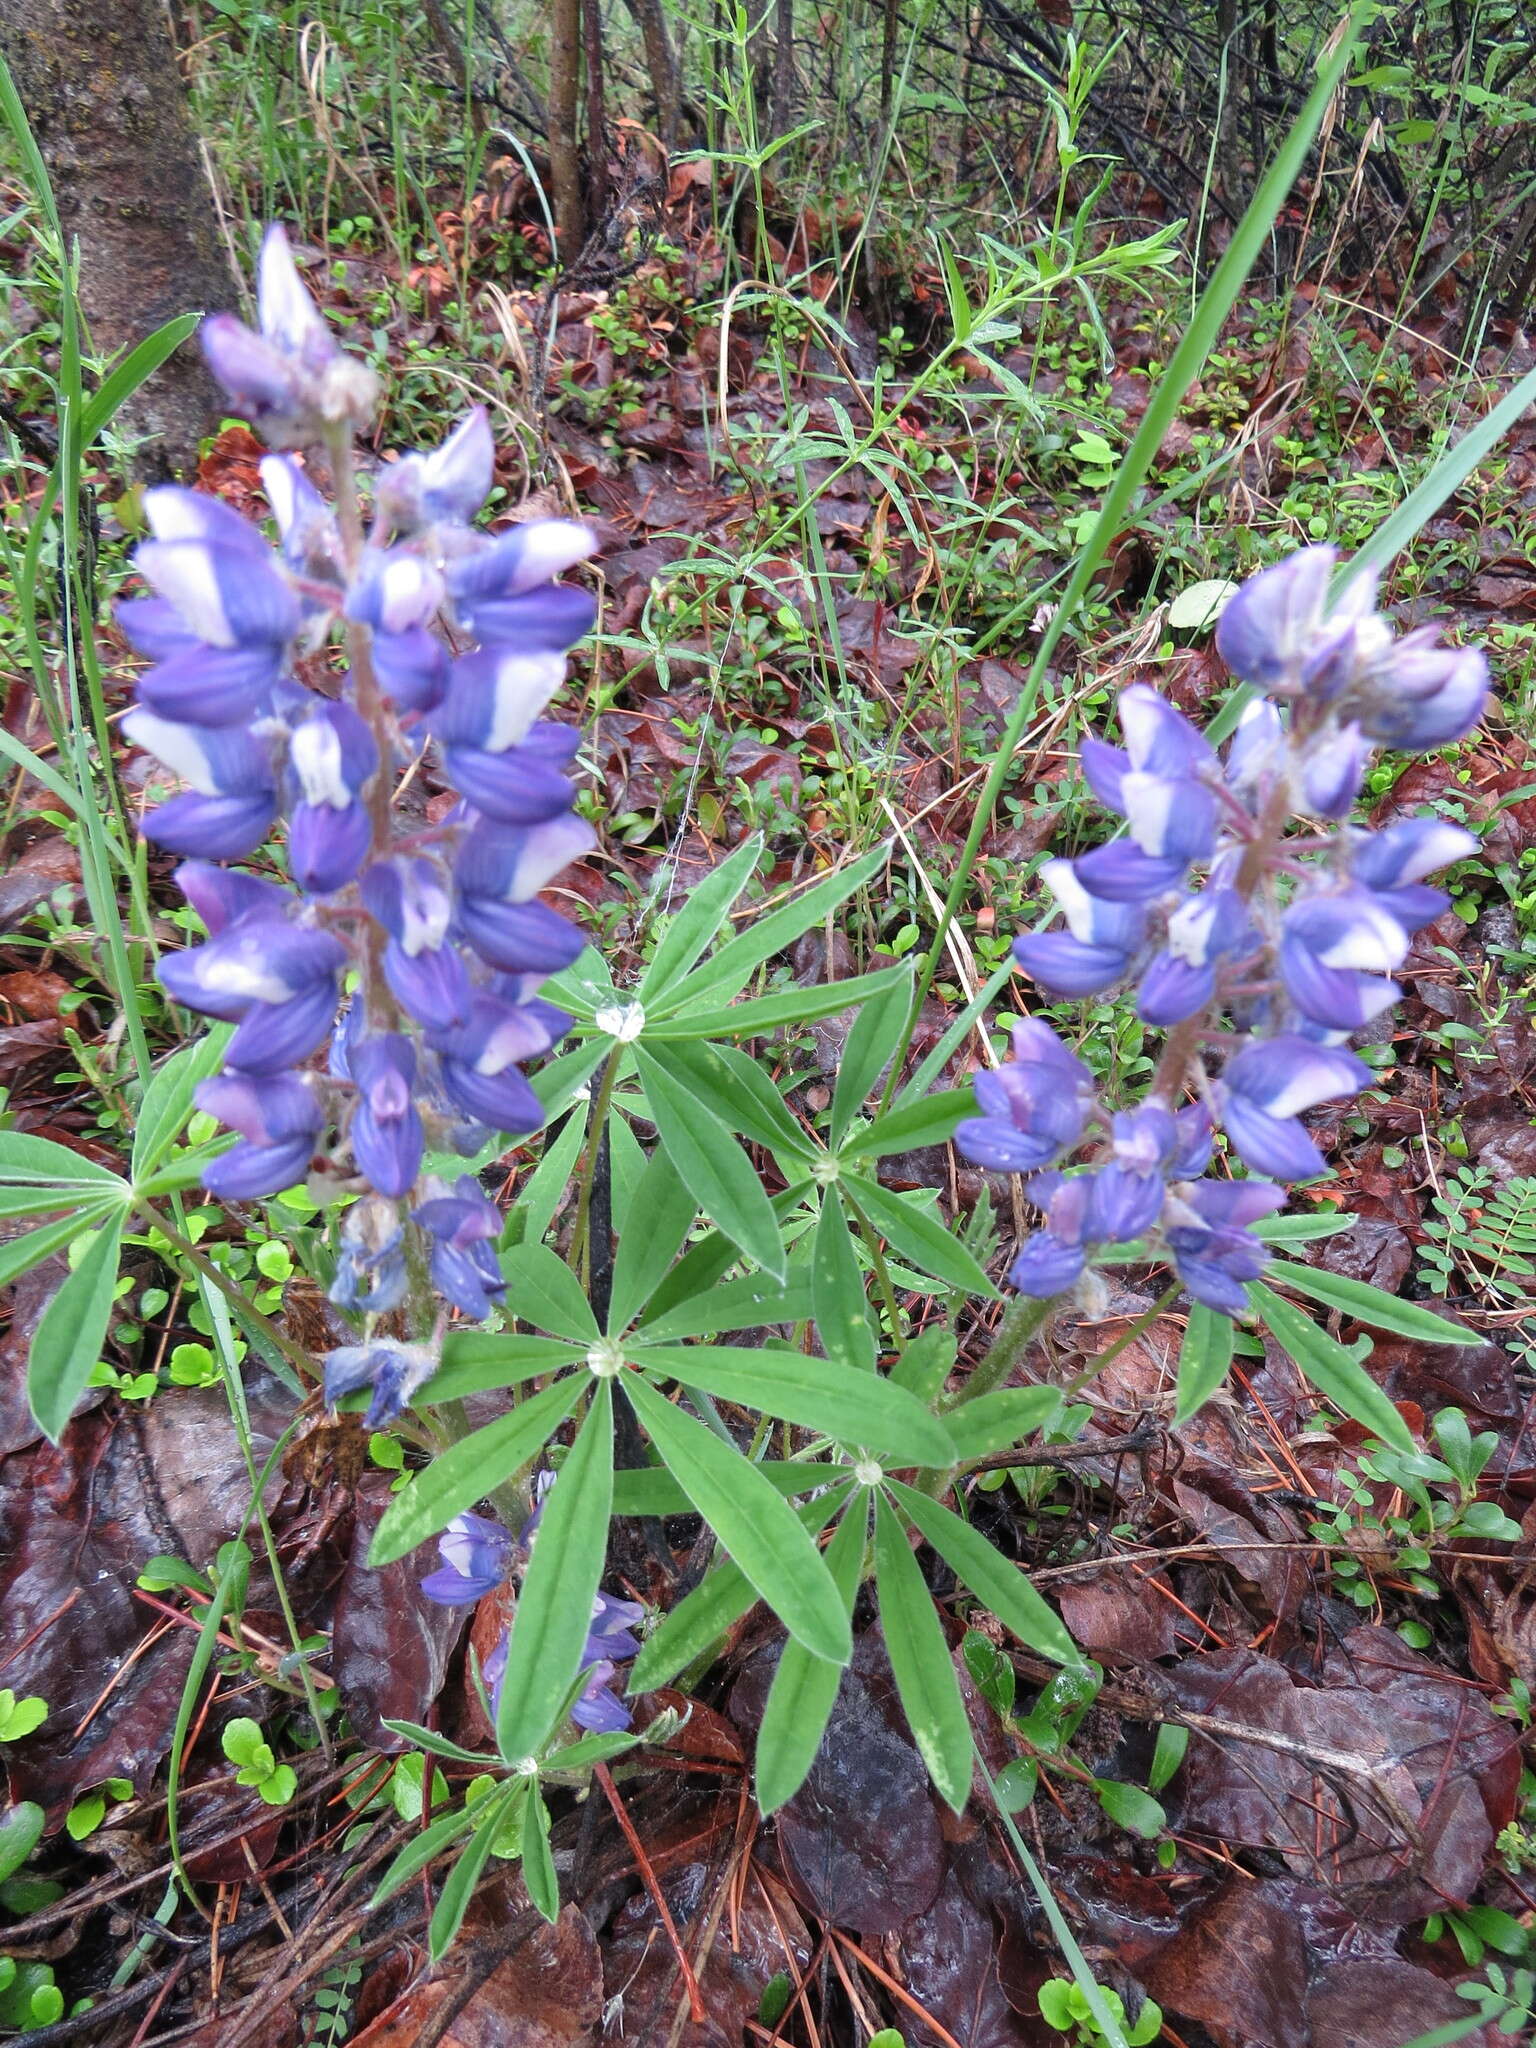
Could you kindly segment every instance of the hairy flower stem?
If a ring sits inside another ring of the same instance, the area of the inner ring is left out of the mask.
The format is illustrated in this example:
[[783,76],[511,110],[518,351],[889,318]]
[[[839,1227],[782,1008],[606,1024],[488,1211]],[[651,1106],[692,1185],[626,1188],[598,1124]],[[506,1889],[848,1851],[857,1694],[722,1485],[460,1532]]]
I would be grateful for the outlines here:
[[602,1135],[606,1127],[623,1052],[623,1044],[616,1039],[607,1057],[589,1115],[587,1140],[578,1191],[577,1208],[567,1261],[590,1296],[591,1270],[590,1226],[592,1199]]
[[952,1410],[1004,1386],[1034,1340],[1059,1305],[1059,1300],[1042,1300],[1018,1294],[1006,1308],[992,1345],[961,1386],[941,1403],[943,1410]]

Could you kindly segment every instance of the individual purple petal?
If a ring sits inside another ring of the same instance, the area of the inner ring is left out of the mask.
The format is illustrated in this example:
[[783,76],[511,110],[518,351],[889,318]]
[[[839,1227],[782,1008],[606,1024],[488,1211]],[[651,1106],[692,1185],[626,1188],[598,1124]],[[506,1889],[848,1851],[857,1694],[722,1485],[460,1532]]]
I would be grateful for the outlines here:
[[336,581],[342,558],[341,539],[333,511],[312,484],[299,464],[289,456],[267,455],[259,465],[264,488],[278,525],[284,558],[291,570],[312,580]]
[[592,1667],[586,1688],[571,1709],[571,1719],[579,1726],[591,1732],[608,1733],[620,1732],[629,1728],[632,1720],[631,1712],[610,1688],[608,1682],[614,1675],[614,1664],[605,1660]]
[[[480,812],[513,826],[537,825],[570,809],[573,787],[544,749],[523,746],[496,753],[465,747],[444,748],[443,765],[449,780]],[[578,737],[572,734],[572,753]]]
[[1071,997],[1097,993],[1124,979],[1129,967],[1129,954],[1113,947],[1085,945],[1066,933],[1022,934],[1014,939],[1011,953],[1018,967],[1051,993]]
[[1280,563],[1248,579],[1224,607],[1215,627],[1216,648],[1232,673],[1268,692],[1293,682],[1302,658],[1322,621],[1329,585],[1338,560],[1338,551],[1328,545],[1303,549]]
[[1213,748],[1196,725],[1156,691],[1144,684],[1133,684],[1121,693],[1117,701],[1117,711],[1131,764],[1136,771],[1157,779],[1182,779],[1215,765]]
[[1080,765],[1091,790],[1101,803],[1118,814],[1123,815],[1123,785],[1125,777],[1133,771],[1130,756],[1122,749],[1112,746],[1092,735],[1087,735],[1081,742]]
[[460,600],[456,608],[460,621],[484,646],[500,648],[513,655],[562,654],[592,630],[598,613],[595,597],[577,585],[548,584],[516,597]]
[[518,596],[553,578],[597,551],[599,538],[591,528],[579,522],[557,519],[531,521],[498,534],[476,553],[460,558],[450,566],[447,581],[456,602],[473,604],[477,600]]
[[443,1088],[451,1103],[494,1130],[516,1135],[538,1129],[544,1121],[544,1110],[531,1086],[516,1067],[510,1067],[493,1074],[485,1074],[469,1064],[444,1055],[439,1066]]
[[1141,1236],[1157,1219],[1163,1205],[1164,1185],[1160,1172],[1134,1172],[1114,1163],[1091,1175],[1089,1205],[1083,1236],[1090,1243],[1123,1243]]
[[247,1200],[278,1193],[304,1179],[322,1122],[320,1108],[308,1087],[296,1076],[282,1073],[257,1085],[237,1074],[226,1074],[201,1082],[193,1095],[197,1107],[240,1133],[242,1141],[203,1169],[203,1185],[220,1200]]
[[470,1513],[462,1513],[453,1519],[437,1542],[442,1567],[421,1581],[421,1590],[430,1600],[443,1605],[470,1605],[500,1587],[508,1576],[514,1548],[510,1535],[499,1524]]
[[275,447],[300,447],[310,435],[302,383],[290,361],[277,347],[245,326],[233,314],[218,313],[202,321],[198,338],[209,370],[240,413]]
[[541,903],[509,904],[468,896],[460,902],[459,921],[465,939],[484,960],[501,971],[545,975],[556,973],[573,963],[585,948],[585,936],[568,920]]
[[155,715],[171,721],[212,726],[244,725],[271,710],[272,688],[280,669],[280,655],[268,646],[225,648],[198,644],[144,672],[136,680],[137,699]]
[[1316,816],[1335,821],[1347,815],[1358,797],[1372,747],[1358,727],[1352,724],[1339,728],[1330,724],[1304,751],[1301,764],[1301,790],[1307,811]]
[[417,1179],[425,1144],[423,1125],[412,1098],[417,1062],[410,1041],[400,1034],[386,1033],[358,1041],[348,1049],[348,1066],[360,1093],[350,1129],[353,1154],[360,1171],[380,1194],[397,1200],[407,1194]]
[[1036,1299],[1050,1299],[1069,1290],[1084,1272],[1086,1261],[1082,1245],[1064,1242],[1047,1229],[1034,1232],[1023,1240],[1008,1275],[1009,1283],[1019,1292]]
[[375,672],[382,693],[402,713],[421,714],[433,711],[441,703],[447,687],[450,660],[445,646],[425,627],[417,627],[398,634],[374,633],[372,650]]
[[336,977],[347,958],[345,947],[331,934],[291,924],[281,916],[241,916],[202,944],[164,956],[158,970],[159,980],[173,998],[188,1007],[230,1021],[240,1019],[253,1004],[280,1004],[317,985],[330,992],[333,1004]]
[[282,1003],[251,1005],[226,1046],[226,1063],[235,1070],[256,1075],[269,1075],[298,1064],[325,1043],[333,1025],[337,997],[334,981],[318,982]]
[[285,889],[258,877],[197,860],[188,860],[177,867],[173,877],[179,889],[196,911],[212,936],[245,916],[284,917],[295,901]]
[[355,879],[368,856],[373,829],[367,810],[359,801],[339,810],[327,805],[297,804],[290,817],[288,832],[289,865],[295,880],[308,895],[334,894]]
[[1151,855],[1129,840],[1120,839],[1092,850],[1072,863],[1080,883],[1090,894],[1116,904],[1139,905],[1180,885],[1190,862],[1181,855]]
[[1275,1213],[1284,1206],[1286,1198],[1283,1190],[1264,1182],[1230,1180],[1226,1181],[1196,1181],[1182,1190],[1182,1198],[1212,1227],[1244,1227]]
[[1136,1009],[1143,1021],[1157,1028],[1168,1028],[1197,1014],[1209,1006],[1215,994],[1216,972],[1214,964],[1194,965],[1166,950],[1154,956],[1138,985]]
[[1205,1171],[1213,1154],[1213,1125],[1209,1111],[1203,1103],[1195,1103],[1175,1113],[1176,1137],[1174,1156],[1170,1163],[1170,1170],[1179,1178],[1193,1179]]
[[1125,777],[1122,788],[1130,839],[1145,853],[1153,857],[1188,862],[1208,859],[1216,847],[1216,811],[1214,793],[1205,784],[1185,778],[1168,778],[1138,773]]
[[592,851],[599,841],[590,824],[569,812],[523,829],[503,827],[481,819],[461,841],[455,860],[455,879],[461,895],[488,898],[511,903],[527,903],[539,894],[564,868]]
[[399,635],[427,626],[446,600],[443,579],[431,562],[404,549],[367,549],[346,594],[345,615],[387,635]]
[[1319,1045],[1293,1033],[1246,1046],[1229,1064],[1216,1088],[1224,1126],[1239,1154],[1254,1171],[1282,1181],[1313,1179],[1327,1171],[1326,1163],[1299,1120],[1300,1113],[1324,1101],[1352,1095],[1371,1082],[1370,1070],[1343,1049]]
[[143,818],[140,829],[144,837],[171,854],[209,860],[240,859],[255,851],[271,831],[278,812],[275,792],[245,796],[207,796],[191,793],[175,796]]

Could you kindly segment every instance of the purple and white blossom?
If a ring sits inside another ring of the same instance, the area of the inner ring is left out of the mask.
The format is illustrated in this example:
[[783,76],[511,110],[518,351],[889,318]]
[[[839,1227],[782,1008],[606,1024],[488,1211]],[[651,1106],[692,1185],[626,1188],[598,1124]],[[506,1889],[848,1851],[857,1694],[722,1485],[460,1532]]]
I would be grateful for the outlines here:
[[[1044,1221],[1019,1244],[1008,1278],[1022,1293],[1046,1300],[1075,1287],[1100,1247],[1141,1243],[1168,1256],[1194,1299],[1236,1316],[1268,1255],[1252,1228],[1284,1201],[1276,1183],[1317,1179],[1329,1168],[1303,1118],[1368,1087],[1372,1071],[1342,1044],[1396,1002],[1412,935],[1451,901],[1423,878],[1475,850],[1473,835],[1440,818],[1405,818],[1374,832],[1346,823],[1376,746],[1437,747],[1471,729],[1487,696],[1487,665],[1478,651],[1442,649],[1429,628],[1398,637],[1377,611],[1374,578],[1340,574],[1337,550],[1317,546],[1255,576],[1230,600],[1217,627],[1217,646],[1237,676],[1263,693],[1244,708],[1223,761],[1192,721],[1141,683],[1124,690],[1116,706],[1123,746],[1090,735],[1081,746],[1084,778],[1126,831],[1077,858],[1048,860],[1041,871],[1066,927],[1015,938],[1014,962],[1051,997],[1092,996],[1135,977],[1139,1019],[1168,1037],[1146,1101],[1131,1111],[1100,1102],[1086,1067],[1036,1018],[1016,1028],[1014,1060],[974,1078],[981,1115],[958,1126],[956,1145],[983,1168],[1025,1174],[1024,1191]],[[1219,1127],[1232,1157],[1259,1180],[1204,1179]]]
[[[471,527],[495,480],[488,416],[478,407],[436,448],[381,464],[371,497],[340,516],[311,481],[311,449],[338,478],[350,476],[352,435],[371,418],[378,381],[334,339],[306,288],[281,227],[261,244],[256,330],[224,314],[204,322],[203,345],[212,373],[274,450],[261,467],[280,545],[228,506],[198,492],[169,487],[145,494],[150,534],[134,558],[150,594],[122,606],[123,630],[148,663],[123,731],[185,785],[143,820],[148,840],[186,858],[177,873],[209,936],[161,963],[165,991],[187,1007],[234,1025],[222,1074],[202,1084],[197,1101],[239,1137],[205,1172],[208,1189],[231,1202],[276,1193],[316,1169],[354,1197],[337,1212],[331,1299],[359,1328],[324,1359],[326,1398],[370,1388],[370,1427],[392,1419],[434,1369],[450,1314],[485,1318],[506,1293],[494,1253],[501,1219],[471,1176],[450,1187],[422,1176],[427,1153],[536,1129],[544,1113],[523,1067],[551,1049],[571,1024],[537,989],[583,949],[581,932],[538,898],[562,869],[597,843],[574,810],[576,733],[546,716],[565,678],[567,651],[592,628],[597,607],[586,589],[557,580],[595,551],[596,535],[582,521],[533,519],[492,536]],[[462,799],[434,824],[395,822],[393,791],[426,757]],[[294,890],[214,864],[253,855],[276,836]],[[342,633],[346,667],[317,689],[326,642]],[[409,1342],[378,1325],[403,1311]],[[305,1071],[329,1040],[329,1073]]]

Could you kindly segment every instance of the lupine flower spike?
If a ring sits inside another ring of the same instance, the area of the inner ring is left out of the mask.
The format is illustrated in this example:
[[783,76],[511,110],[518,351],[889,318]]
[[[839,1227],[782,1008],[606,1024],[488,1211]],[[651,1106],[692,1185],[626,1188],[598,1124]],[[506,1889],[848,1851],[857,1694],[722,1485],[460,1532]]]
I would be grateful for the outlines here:
[[[326,505],[298,452],[318,449],[338,476],[350,475],[350,437],[372,417],[374,374],[338,346],[307,291],[281,228],[267,232],[259,265],[259,332],[219,314],[202,329],[207,363],[234,403],[277,451],[261,465],[280,545],[219,501],[170,486],[145,494],[150,537],[134,558],[151,593],[120,608],[124,632],[149,661],[123,729],[185,786],[144,820],[146,838],[183,858],[177,876],[209,937],[164,961],[160,979],[177,1002],[234,1025],[222,1073],[199,1087],[197,1105],[239,1135],[205,1172],[209,1192],[229,1202],[274,1194],[305,1179],[315,1159],[355,1197],[339,1214],[332,1301],[360,1325],[325,1361],[326,1399],[367,1390],[371,1428],[389,1422],[433,1372],[449,1313],[484,1319],[505,1291],[494,1253],[502,1219],[471,1175],[450,1186],[423,1173],[428,1152],[479,1150],[489,1129],[526,1133],[542,1120],[524,1065],[558,1043],[570,1020],[536,991],[582,951],[581,933],[537,898],[565,865],[592,850],[596,836],[576,815],[569,771],[578,735],[542,716],[564,681],[566,652],[593,624],[592,597],[558,578],[594,552],[596,535],[580,521],[540,520],[488,535],[471,526],[493,485],[494,447],[484,410],[473,411],[439,448],[381,466],[365,534]],[[397,779],[428,750],[462,800],[435,826],[396,824],[390,801]],[[279,832],[291,887],[215,864],[256,854]],[[340,629],[347,668],[317,689],[317,655]],[[413,1297],[411,1272],[430,1276],[431,1298]],[[404,1337],[378,1322],[403,1312]]]
[[[1413,934],[1450,905],[1423,877],[1473,852],[1474,836],[1448,821],[1414,817],[1373,832],[1346,823],[1375,745],[1434,749],[1469,732],[1487,701],[1487,663],[1478,651],[1440,649],[1428,628],[1397,638],[1376,610],[1373,580],[1358,573],[1336,589],[1337,551],[1315,546],[1256,576],[1234,596],[1217,626],[1217,646],[1235,674],[1262,693],[1247,708],[1222,761],[1192,721],[1140,683],[1119,697],[1123,748],[1087,738],[1081,760],[1090,787],[1127,832],[1076,860],[1052,859],[1041,870],[1067,928],[1016,938],[1015,963],[1053,998],[1095,994],[1134,979],[1141,1020],[1170,1034],[1146,1101],[1115,1115],[1098,1099],[1089,1070],[1039,1018],[1015,1024],[1012,1060],[975,1080],[982,1115],[960,1125],[955,1142],[979,1166],[1028,1175],[1024,1189],[1044,1221],[1019,1247],[1008,1277],[1022,1293],[1046,1300],[1070,1291],[1090,1269],[1096,1248],[1139,1241],[1170,1258],[1189,1296],[1229,1315],[1241,1315],[1268,1255],[1251,1226],[1284,1204],[1280,1183],[1314,1180],[1329,1168],[1303,1120],[1306,1111],[1364,1090],[1372,1073],[1343,1043],[1395,1002]],[[1209,1177],[1216,1128],[1250,1179]]]

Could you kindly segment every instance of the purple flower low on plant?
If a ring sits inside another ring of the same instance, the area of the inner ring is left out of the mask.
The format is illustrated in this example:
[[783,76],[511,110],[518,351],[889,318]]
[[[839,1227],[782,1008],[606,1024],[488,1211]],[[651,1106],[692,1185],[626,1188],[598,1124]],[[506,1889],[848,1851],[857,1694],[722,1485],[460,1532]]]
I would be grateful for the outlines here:
[[438,1368],[438,1355],[432,1347],[389,1339],[375,1339],[365,1343],[334,1348],[324,1359],[323,1390],[327,1404],[333,1406],[345,1396],[367,1390],[371,1398],[364,1419],[366,1428],[378,1431],[397,1419]]
[[431,1277],[445,1299],[473,1320],[483,1320],[506,1293],[506,1285],[493,1251],[502,1229],[502,1217],[471,1174],[459,1176],[451,1192],[432,1193],[414,1212],[414,1220],[431,1241]]
[[449,1606],[473,1604],[498,1588],[511,1574],[517,1546],[502,1525],[470,1512],[457,1515],[438,1539],[440,1567],[420,1581],[422,1594],[437,1604]]

